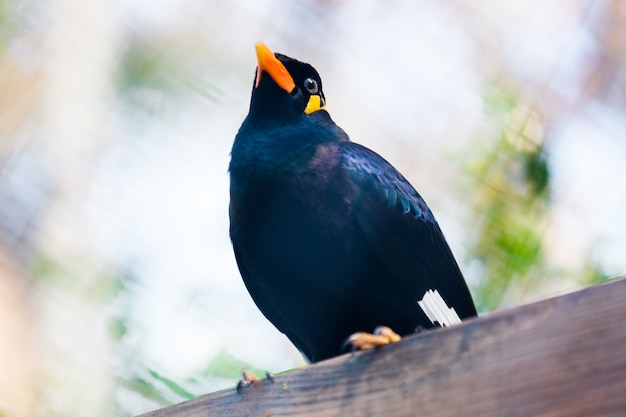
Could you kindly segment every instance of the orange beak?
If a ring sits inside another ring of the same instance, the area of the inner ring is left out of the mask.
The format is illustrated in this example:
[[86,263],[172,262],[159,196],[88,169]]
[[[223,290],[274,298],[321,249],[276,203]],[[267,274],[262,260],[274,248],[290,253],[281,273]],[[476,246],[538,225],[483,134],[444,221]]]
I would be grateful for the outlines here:
[[255,45],[258,62],[256,82],[255,87],[259,86],[263,72],[267,72],[275,82],[279,86],[288,93],[291,93],[295,87],[293,79],[283,64],[278,60],[274,54],[266,45],[261,42],[257,42]]

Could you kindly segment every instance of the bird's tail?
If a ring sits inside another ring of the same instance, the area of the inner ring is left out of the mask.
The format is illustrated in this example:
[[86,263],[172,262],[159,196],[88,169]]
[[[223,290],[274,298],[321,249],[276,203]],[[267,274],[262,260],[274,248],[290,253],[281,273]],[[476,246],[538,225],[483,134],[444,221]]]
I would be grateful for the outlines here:
[[447,305],[437,290],[427,290],[422,299],[417,303],[433,324],[437,324],[442,327],[447,327],[461,323],[461,320],[455,310]]

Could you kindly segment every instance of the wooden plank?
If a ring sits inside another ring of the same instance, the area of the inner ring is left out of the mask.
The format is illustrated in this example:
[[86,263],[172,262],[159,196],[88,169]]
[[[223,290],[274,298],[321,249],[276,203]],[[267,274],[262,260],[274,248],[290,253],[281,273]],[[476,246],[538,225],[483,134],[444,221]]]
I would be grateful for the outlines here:
[[275,382],[264,381],[238,394],[234,388],[222,391],[149,413],[142,417],[269,416],[435,416],[441,417],[452,416],[626,416],[626,279],[613,282],[468,321],[455,327],[426,332],[375,350],[345,355],[275,377]]

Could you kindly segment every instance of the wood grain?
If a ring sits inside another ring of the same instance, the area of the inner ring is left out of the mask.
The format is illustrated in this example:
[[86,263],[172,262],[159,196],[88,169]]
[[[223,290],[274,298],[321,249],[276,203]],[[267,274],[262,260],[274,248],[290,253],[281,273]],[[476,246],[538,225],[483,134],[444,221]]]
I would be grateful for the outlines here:
[[451,328],[426,332],[375,350],[345,355],[275,377],[275,382],[264,381],[238,394],[234,389],[225,390],[143,415],[143,417],[268,416],[498,416],[626,416],[626,279],[481,317]]

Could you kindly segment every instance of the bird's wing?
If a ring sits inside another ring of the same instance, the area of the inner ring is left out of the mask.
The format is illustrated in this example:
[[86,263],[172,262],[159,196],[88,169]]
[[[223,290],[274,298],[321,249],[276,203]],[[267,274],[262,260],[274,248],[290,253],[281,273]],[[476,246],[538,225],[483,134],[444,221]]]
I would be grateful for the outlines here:
[[422,298],[427,289],[437,289],[448,305],[454,308],[459,316],[463,318],[476,315],[475,308],[465,281],[434,217],[424,200],[405,178],[390,164],[376,153],[354,142],[342,142],[338,144],[341,151],[343,167],[353,188],[352,212],[356,223],[364,238],[392,276],[402,281],[408,295],[417,301]]

